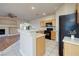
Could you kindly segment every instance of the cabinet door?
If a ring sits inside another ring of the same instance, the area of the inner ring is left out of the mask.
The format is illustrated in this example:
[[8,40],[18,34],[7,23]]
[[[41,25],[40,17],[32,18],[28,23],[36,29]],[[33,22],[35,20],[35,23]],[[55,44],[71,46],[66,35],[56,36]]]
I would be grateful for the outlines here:
[[54,27],[55,25],[56,27],[56,20],[55,19],[52,21]]
[[40,21],[40,26],[43,27],[45,27],[45,21],[43,20]]
[[51,39],[54,40],[56,39],[56,32],[55,31],[51,31]]
[[71,49],[72,46],[70,44],[66,43],[64,43],[64,56],[71,56],[72,52],[71,51],[72,47]]
[[64,56],[79,56],[79,45],[77,45],[69,43],[64,43]]
[[45,37],[39,37],[41,38],[37,38],[36,43],[36,55],[39,56],[43,56],[45,52]]
[[52,21],[52,19],[48,19],[47,18],[46,23],[51,23]]

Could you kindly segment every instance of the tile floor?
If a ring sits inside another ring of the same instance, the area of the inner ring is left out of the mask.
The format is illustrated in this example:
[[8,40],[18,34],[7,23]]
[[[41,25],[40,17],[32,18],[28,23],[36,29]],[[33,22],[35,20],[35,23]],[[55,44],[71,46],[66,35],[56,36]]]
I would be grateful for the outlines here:
[[0,56],[21,56],[20,52],[19,51],[19,39],[18,41],[6,49],[4,51],[0,52]]
[[[58,45],[56,41],[46,39],[45,42],[46,40],[46,49],[44,57],[45,56],[58,56]],[[11,46],[4,50],[5,51],[0,52],[0,56],[21,56],[20,52],[19,51],[19,41],[18,41]]]
[[57,42],[54,40],[50,40],[46,39],[46,49],[45,56],[58,56],[58,42]]

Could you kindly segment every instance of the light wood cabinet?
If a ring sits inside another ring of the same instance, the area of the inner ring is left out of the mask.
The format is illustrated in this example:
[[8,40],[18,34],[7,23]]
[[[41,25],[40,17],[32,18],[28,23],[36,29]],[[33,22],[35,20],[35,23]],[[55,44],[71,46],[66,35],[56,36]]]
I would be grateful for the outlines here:
[[36,43],[36,55],[39,56],[43,56],[45,53],[45,37],[43,36],[39,38],[37,38]]
[[56,26],[56,20],[54,19],[46,19],[48,20],[44,19],[41,19],[40,24],[41,27],[46,27],[46,23],[52,23],[53,26]]
[[52,21],[52,25],[55,26],[56,26],[56,20],[54,18]]
[[51,31],[51,39],[54,40],[56,39],[56,31]]
[[47,24],[48,23],[51,23],[52,21],[52,19],[47,19],[49,20],[45,20]]
[[79,45],[77,45],[69,43],[64,43],[64,56],[79,56]]
[[43,20],[40,21],[40,26],[43,27],[45,27],[45,21]]

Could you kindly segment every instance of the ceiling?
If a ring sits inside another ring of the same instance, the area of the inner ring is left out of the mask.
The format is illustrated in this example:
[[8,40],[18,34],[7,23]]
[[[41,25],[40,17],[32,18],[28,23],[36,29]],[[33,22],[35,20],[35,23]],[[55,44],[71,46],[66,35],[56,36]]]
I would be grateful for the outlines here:
[[[55,12],[62,4],[58,3],[0,3],[0,16],[5,16],[9,14],[7,13],[11,13],[25,20],[31,20],[39,18],[45,16],[54,14]],[[33,10],[32,11],[32,6],[36,8]],[[41,15],[44,13],[46,13],[46,15]]]

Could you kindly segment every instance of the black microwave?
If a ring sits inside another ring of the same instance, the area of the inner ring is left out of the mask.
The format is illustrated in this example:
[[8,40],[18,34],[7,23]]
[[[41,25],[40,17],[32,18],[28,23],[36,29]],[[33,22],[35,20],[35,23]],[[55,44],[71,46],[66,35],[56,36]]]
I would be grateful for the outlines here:
[[52,27],[52,23],[46,23],[46,27]]

